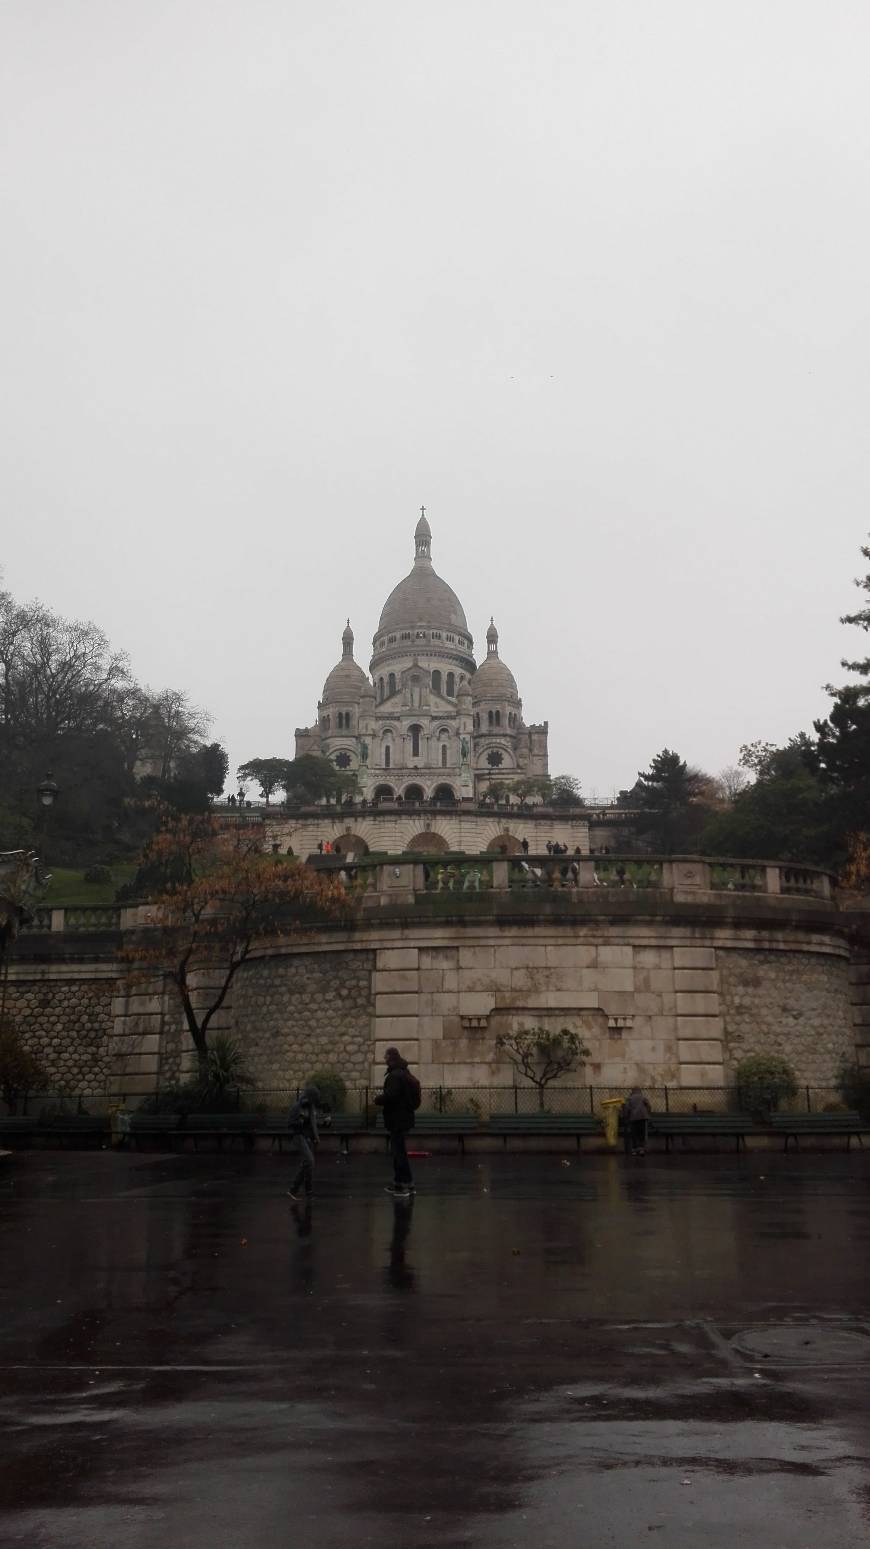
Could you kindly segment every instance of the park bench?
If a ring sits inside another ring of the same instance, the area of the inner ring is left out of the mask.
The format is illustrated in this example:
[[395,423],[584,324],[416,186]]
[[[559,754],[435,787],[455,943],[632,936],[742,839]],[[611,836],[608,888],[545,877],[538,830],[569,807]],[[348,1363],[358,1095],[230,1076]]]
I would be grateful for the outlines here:
[[415,1117],[415,1126],[406,1138],[411,1148],[418,1139],[448,1137],[457,1139],[459,1152],[464,1156],[466,1135],[480,1133],[483,1127],[479,1118],[473,1114],[452,1114],[444,1112],[427,1113],[419,1111]]
[[665,1151],[670,1152],[672,1139],[679,1137],[684,1143],[688,1138],[699,1136],[703,1138],[724,1136],[735,1140],[735,1149],[745,1146],[745,1138],[747,1134],[759,1132],[763,1127],[748,1114],[734,1113],[694,1114],[654,1114],[650,1121],[650,1134],[665,1138]]
[[96,1141],[104,1141],[109,1135],[109,1122],[107,1114],[86,1115],[81,1113],[69,1115],[52,1115],[38,1118],[35,1127],[35,1134],[43,1138],[58,1139],[65,1145],[75,1141],[81,1144]]
[[141,1138],[153,1138],[168,1139],[171,1145],[179,1128],[180,1120],[178,1115],[173,1113],[134,1113],[130,1115],[128,1137],[138,1147]]
[[36,1122],[32,1116],[21,1116],[15,1115],[0,1118],[0,1144],[14,1144],[29,1141],[35,1132]]
[[501,1137],[506,1150],[508,1137],[569,1137],[575,1139],[577,1151],[581,1149],[582,1137],[600,1136],[602,1132],[602,1122],[599,1116],[593,1115],[536,1113],[532,1114],[496,1114],[491,1116],[488,1126],[488,1132]]
[[830,1112],[825,1113],[774,1113],[769,1116],[768,1124],[771,1131],[784,1136],[784,1150],[788,1150],[791,1141],[799,1148],[800,1136],[846,1136],[848,1150],[854,1135],[863,1147],[862,1135],[870,1132],[870,1127],[857,1112]]
[[187,1114],[183,1124],[179,1123],[177,1134],[182,1141],[189,1137],[193,1139],[194,1149],[198,1151],[199,1141],[204,1139],[216,1141],[218,1149],[222,1150],[225,1141],[241,1140],[247,1150],[253,1150],[257,1133],[265,1130],[261,1116],[255,1113],[232,1113],[228,1114]]

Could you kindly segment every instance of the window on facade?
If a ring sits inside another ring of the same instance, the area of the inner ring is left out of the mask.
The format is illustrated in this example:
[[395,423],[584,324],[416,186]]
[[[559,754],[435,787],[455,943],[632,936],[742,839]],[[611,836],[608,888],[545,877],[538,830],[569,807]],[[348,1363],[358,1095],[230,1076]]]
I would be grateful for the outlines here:
[[328,716],[322,718],[321,725],[323,730],[328,731],[330,726],[330,720]]
[[379,700],[382,701],[384,697],[384,680],[382,676],[378,683],[378,692]]
[[337,768],[344,770],[348,769],[351,765],[352,760],[350,754],[344,751],[341,751],[335,755],[334,762]]
[[487,758],[488,765],[492,768],[496,768],[502,765],[503,761],[503,754],[497,749],[488,751]]
[[500,711],[496,709],[495,714],[495,725],[500,727],[501,721]]
[[494,724],[494,715],[492,709],[488,713],[488,724],[491,728]]
[[421,752],[421,726],[415,725],[410,728],[411,744],[411,757],[419,757]]
[[390,673],[388,677],[388,689],[389,695],[393,695],[396,691],[396,677],[394,673]]
[[443,743],[441,747],[441,767],[446,769],[448,762],[448,748],[446,743]]
[[441,693],[442,691],[442,675],[440,671],[436,669],[431,673],[431,685],[434,692]]
[[385,742],[383,752],[383,767],[387,769],[391,767],[391,745]]
[[453,672],[448,672],[446,679],[446,690],[447,696],[451,698],[455,696],[455,676]]

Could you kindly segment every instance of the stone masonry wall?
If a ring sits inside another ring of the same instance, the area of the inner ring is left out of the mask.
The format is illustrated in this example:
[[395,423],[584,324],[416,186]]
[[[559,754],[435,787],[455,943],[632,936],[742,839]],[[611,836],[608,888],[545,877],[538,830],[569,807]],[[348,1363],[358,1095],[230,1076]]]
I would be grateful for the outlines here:
[[371,1055],[372,975],[375,953],[368,951],[339,951],[257,959],[245,965],[236,978],[233,997],[234,1033],[244,1051],[248,1069],[259,1088],[293,1088],[317,1069],[335,1068],[352,1088],[367,1084]]
[[754,1054],[776,1054],[788,1060],[801,1083],[824,1086],[834,1085],[841,1060],[854,1058],[855,1035],[851,1017],[848,961],[841,957],[801,952],[722,950],[717,953],[725,1030],[726,1060],[731,1071],[742,1058]]
[[98,1093],[104,1090],[110,1066],[110,1049],[113,1021],[112,1008],[114,978],[63,979],[53,975],[16,982],[10,978],[7,993],[7,1016],[18,1029],[26,1046],[45,1065],[53,1089],[81,1093]]

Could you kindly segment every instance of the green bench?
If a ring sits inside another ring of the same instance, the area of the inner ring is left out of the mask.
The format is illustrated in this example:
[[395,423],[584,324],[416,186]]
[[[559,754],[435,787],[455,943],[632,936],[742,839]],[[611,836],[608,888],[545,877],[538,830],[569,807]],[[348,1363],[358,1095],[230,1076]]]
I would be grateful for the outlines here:
[[769,1116],[768,1126],[771,1131],[784,1136],[784,1149],[788,1151],[791,1141],[798,1149],[801,1136],[846,1136],[848,1150],[854,1135],[863,1147],[862,1135],[870,1132],[870,1127],[857,1112],[831,1112],[826,1113],[774,1113]]
[[408,1145],[413,1148],[416,1140],[438,1138],[445,1136],[457,1139],[459,1152],[464,1156],[466,1135],[482,1132],[483,1127],[479,1118],[473,1114],[452,1114],[444,1112],[417,1112],[414,1127],[406,1137]]
[[665,1138],[665,1150],[669,1153],[673,1138],[679,1138],[685,1143],[686,1139],[700,1136],[704,1138],[724,1136],[735,1140],[735,1148],[745,1147],[746,1135],[759,1132],[763,1128],[750,1115],[738,1113],[704,1114],[657,1114],[650,1119],[650,1134]]
[[64,1145],[74,1142],[81,1144],[107,1140],[109,1132],[109,1120],[106,1114],[89,1115],[80,1114],[54,1115],[36,1119],[35,1134],[40,1138],[58,1139]]
[[180,1120],[178,1115],[173,1113],[162,1113],[152,1114],[134,1113],[129,1116],[129,1127],[125,1137],[136,1144],[137,1148],[141,1139],[159,1138],[169,1140],[170,1145],[173,1145],[175,1136],[179,1131]]
[[25,1142],[31,1139],[35,1133],[36,1121],[32,1116],[7,1116],[0,1119],[0,1143],[18,1143]]
[[577,1151],[580,1151],[582,1137],[602,1136],[602,1119],[596,1115],[534,1113],[536,1114],[492,1114],[487,1127],[488,1132],[501,1137],[506,1150],[508,1137],[556,1137],[567,1136],[575,1139]]

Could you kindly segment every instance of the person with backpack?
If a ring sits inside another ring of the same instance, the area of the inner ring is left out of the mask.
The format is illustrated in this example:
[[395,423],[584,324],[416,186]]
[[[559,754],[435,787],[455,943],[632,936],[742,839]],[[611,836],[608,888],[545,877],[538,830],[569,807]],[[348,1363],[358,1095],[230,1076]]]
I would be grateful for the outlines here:
[[320,1094],[317,1086],[307,1085],[291,1109],[288,1118],[288,1127],[295,1142],[295,1149],[300,1158],[300,1164],[287,1196],[296,1203],[301,1199],[303,1188],[306,1200],[312,1197],[315,1162],[315,1150],[319,1143],[317,1112],[320,1101]]
[[390,1046],[385,1053],[386,1073],[382,1094],[375,1098],[375,1105],[382,1108],[385,1128],[389,1134],[394,1173],[394,1183],[385,1190],[397,1199],[410,1199],[415,1190],[407,1152],[406,1135],[414,1126],[416,1110],[421,1106],[421,1084],[410,1071],[407,1063],[396,1048]]

